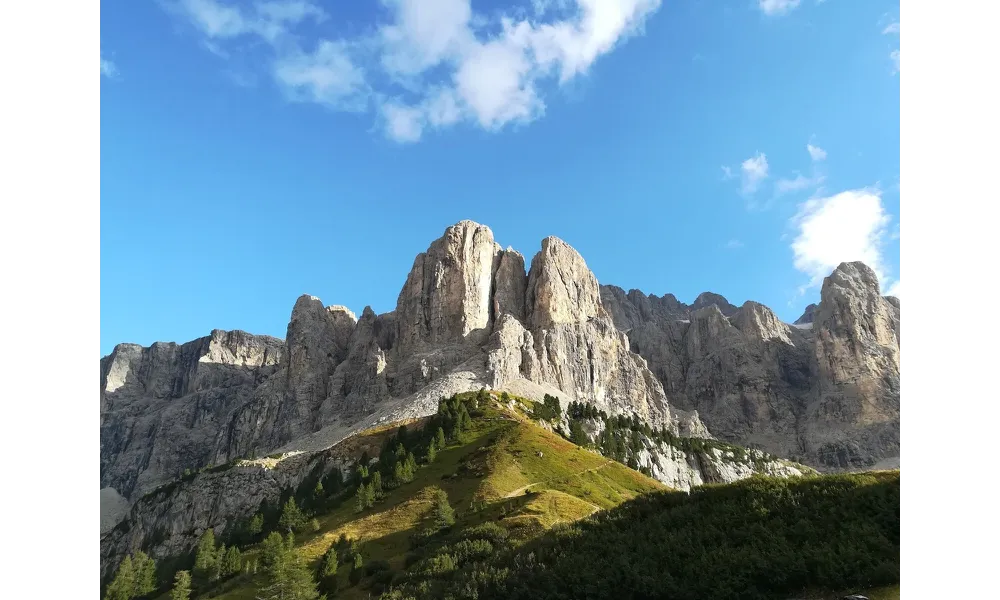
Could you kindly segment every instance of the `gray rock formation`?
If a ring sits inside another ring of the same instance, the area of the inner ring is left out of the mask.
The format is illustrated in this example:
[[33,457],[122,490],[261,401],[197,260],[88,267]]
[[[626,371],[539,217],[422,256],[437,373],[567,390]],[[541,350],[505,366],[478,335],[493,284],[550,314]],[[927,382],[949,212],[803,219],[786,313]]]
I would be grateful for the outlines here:
[[813,303],[806,306],[803,313],[794,323],[796,325],[805,325],[812,324],[814,320],[815,316],[815,312],[817,308],[816,304]]
[[719,303],[693,311],[666,295],[665,300],[610,286],[601,288],[604,302],[620,329],[627,332],[632,348],[644,358],[661,383],[672,406],[697,411],[711,433],[724,440],[751,445],[825,469],[857,469],[899,455],[899,303],[880,296],[875,274],[862,263],[843,263],[825,280],[819,304],[791,327],[781,322],[768,307],[749,301],[727,318]]
[[377,315],[367,307],[359,320],[345,307],[325,306],[317,297],[301,296],[293,307],[285,341],[237,332],[213,332],[212,336],[182,345],[157,343],[149,348],[123,344],[101,362],[102,488],[110,488],[130,500],[190,469],[221,464],[239,457],[329,445],[361,427],[396,417],[415,417],[434,412],[439,396],[483,387],[520,389],[526,386],[570,400],[591,401],[610,413],[635,413],[654,424],[690,433],[705,432],[696,415],[671,411],[662,388],[641,357],[630,352],[627,337],[618,331],[602,303],[599,284],[578,253],[556,237],[544,240],[527,273],[522,255],[495,242],[489,228],[467,220],[452,226],[416,258],[392,313]]

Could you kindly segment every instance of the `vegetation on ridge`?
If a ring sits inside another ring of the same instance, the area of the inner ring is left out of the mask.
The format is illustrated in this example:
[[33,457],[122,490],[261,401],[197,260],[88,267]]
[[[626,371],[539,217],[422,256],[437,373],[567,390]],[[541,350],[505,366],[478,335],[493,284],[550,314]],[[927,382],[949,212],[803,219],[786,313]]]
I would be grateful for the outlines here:
[[[128,578],[123,562],[105,595],[116,600],[136,598],[366,598],[598,598],[613,590],[615,597],[761,598],[813,589],[840,589],[898,582],[898,472],[789,480],[754,478],[734,485],[697,487],[690,495],[671,491],[652,479],[537,426],[533,417],[556,421],[562,417],[558,401],[536,403],[504,394],[502,403],[485,390],[441,400],[437,414],[420,422],[354,437],[379,441],[377,459],[362,455],[347,471],[313,472],[278,503],[227,529],[223,540],[206,531],[193,554],[158,564],[158,592],[135,587],[136,554]],[[583,419],[589,407],[571,404],[568,411]],[[632,432],[631,422],[617,430]]]

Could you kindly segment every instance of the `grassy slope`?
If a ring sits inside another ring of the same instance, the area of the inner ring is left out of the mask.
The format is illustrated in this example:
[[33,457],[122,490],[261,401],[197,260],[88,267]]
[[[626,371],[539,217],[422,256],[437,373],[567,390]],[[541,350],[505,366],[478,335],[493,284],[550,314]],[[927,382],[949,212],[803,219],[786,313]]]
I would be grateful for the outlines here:
[[[575,445],[533,423],[521,413],[491,407],[484,410],[484,415],[475,419],[462,444],[453,444],[438,453],[435,463],[419,467],[415,480],[389,492],[381,502],[360,514],[355,511],[354,501],[348,500],[332,512],[318,516],[320,532],[297,535],[298,549],[313,565],[342,533],[361,542],[366,561],[387,560],[394,570],[402,570],[409,543],[409,537],[431,508],[429,493],[432,486],[443,488],[456,512],[458,529],[487,521],[499,521],[524,538],[531,538],[553,525],[576,520],[649,491],[665,489],[662,484],[609,459]],[[261,577],[240,576],[217,589],[213,597],[235,600],[253,600]],[[368,598],[369,592],[364,583],[348,588],[348,568],[341,568],[339,598]],[[383,438],[385,427],[382,431],[361,433],[358,438]],[[375,457],[377,453],[370,444],[357,444]],[[480,510],[469,510],[475,504]]]

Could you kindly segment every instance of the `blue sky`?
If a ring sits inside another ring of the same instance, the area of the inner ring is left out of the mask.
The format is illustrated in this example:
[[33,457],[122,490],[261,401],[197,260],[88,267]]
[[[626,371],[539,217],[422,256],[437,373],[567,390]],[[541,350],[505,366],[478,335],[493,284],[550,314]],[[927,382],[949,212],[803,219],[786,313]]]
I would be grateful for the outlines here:
[[865,260],[881,275],[884,291],[899,291],[899,5],[879,0],[676,0],[524,0],[518,3],[457,0],[387,0],[383,3],[282,0],[237,3],[220,0],[120,0],[101,3],[101,354],[119,342],[188,341],[221,327],[283,337],[293,303],[304,292],[355,310],[391,311],[415,256],[456,221],[468,218],[491,226],[499,243],[533,257],[542,238],[556,234],[579,250],[600,281],[691,302],[702,290],[720,293],[736,304],[756,299],[790,322],[818,297],[820,280],[841,260]]

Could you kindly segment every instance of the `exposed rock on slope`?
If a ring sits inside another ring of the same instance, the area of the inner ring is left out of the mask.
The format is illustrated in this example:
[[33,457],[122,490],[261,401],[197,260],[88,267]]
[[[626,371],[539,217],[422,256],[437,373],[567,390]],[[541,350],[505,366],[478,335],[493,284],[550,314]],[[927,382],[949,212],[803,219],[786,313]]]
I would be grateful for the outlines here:
[[[602,295],[619,328],[627,332],[633,349],[646,359],[653,373],[659,378],[672,405],[697,411],[713,434],[725,440],[758,446],[776,455],[794,457],[819,467],[840,469],[865,467],[899,454],[899,304],[880,296],[874,272],[861,263],[842,263],[824,283],[819,304],[798,321],[812,323],[812,328],[788,327],[765,306],[749,301],[727,318],[717,305],[681,313],[671,295],[662,299],[610,286],[602,287]],[[690,324],[677,317],[689,317]]]

